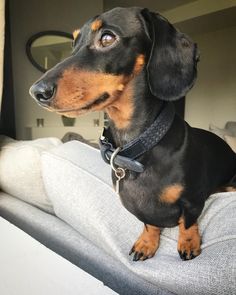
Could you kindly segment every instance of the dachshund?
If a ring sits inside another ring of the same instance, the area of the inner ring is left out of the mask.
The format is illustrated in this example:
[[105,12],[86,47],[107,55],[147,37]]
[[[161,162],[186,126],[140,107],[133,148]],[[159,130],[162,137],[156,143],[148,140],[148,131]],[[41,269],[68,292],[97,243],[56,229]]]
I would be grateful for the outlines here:
[[[153,257],[159,247],[161,228],[179,226],[177,249],[182,260],[191,260],[201,253],[201,239],[198,226],[198,220],[208,196],[218,190],[223,191],[236,190],[236,155],[222,139],[207,131],[191,127],[172,109],[173,102],[185,96],[194,84],[197,74],[197,64],[199,57],[197,46],[189,37],[179,31],[162,16],[145,8],[133,7],[129,8],[115,8],[91,19],[73,33],[73,51],[70,57],[59,63],[43,75],[30,89],[31,96],[44,108],[69,117],[74,117],[92,111],[106,111],[110,122],[110,131],[113,148],[121,148],[141,137],[146,143],[150,141],[146,132],[168,108],[170,115],[161,120],[161,126],[168,126],[156,144],[149,146],[133,160],[144,166],[143,172],[121,169],[124,175],[118,175],[116,168],[111,174],[114,185],[119,184],[119,196],[124,207],[144,223],[143,231],[130,251],[134,261],[143,260]],[[159,131],[157,126],[157,130],[150,133],[151,139],[155,139]]]

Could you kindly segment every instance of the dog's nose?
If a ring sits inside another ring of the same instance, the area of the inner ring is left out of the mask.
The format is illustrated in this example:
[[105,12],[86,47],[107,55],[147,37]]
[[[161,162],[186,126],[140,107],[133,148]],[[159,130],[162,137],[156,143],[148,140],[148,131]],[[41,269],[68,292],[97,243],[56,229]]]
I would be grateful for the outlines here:
[[52,84],[46,83],[42,80],[38,82],[37,82],[31,86],[30,91],[29,89],[30,94],[34,99],[42,104],[46,104],[47,105],[50,103],[54,96],[56,87]]

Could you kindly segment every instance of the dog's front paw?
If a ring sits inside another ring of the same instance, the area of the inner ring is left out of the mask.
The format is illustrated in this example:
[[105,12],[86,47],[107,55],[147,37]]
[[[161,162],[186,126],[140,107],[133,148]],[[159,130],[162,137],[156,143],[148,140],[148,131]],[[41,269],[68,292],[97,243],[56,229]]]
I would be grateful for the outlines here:
[[190,260],[198,256],[201,252],[200,245],[201,247],[201,240],[198,229],[198,225],[196,224],[192,225],[189,229],[185,229],[184,223],[181,219],[179,226],[179,233],[178,246],[177,248],[181,259],[184,260]]
[[184,260],[190,260],[196,257],[201,253],[200,244],[200,240],[185,240],[183,241],[179,241],[178,244],[178,251],[181,259]]
[[147,241],[143,239],[139,238],[134,245],[130,251],[129,254],[130,255],[134,252],[133,261],[143,260],[142,261],[152,257],[154,256],[158,248],[159,244],[156,240],[156,242]]
[[143,232],[133,246],[129,253],[130,256],[134,252],[133,261],[143,260],[142,261],[152,257],[154,256],[159,246],[160,233],[160,229],[156,227],[148,225],[145,225]]

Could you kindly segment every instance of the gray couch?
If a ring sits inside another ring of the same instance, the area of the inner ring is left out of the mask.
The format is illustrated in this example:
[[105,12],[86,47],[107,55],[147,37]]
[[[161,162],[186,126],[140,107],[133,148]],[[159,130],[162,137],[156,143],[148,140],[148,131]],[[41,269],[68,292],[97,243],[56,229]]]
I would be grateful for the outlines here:
[[236,286],[236,193],[223,193],[212,195],[208,200],[199,221],[202,238],[202,254],[193,260],[185,262],[181,261],[176,250],[177,246],[178,228],[166,229],[162,231],[160,247],[154,258],[141,262],[134,262],[128,255],[130,248],[140,233],[143,225],[133,216],[123,208],[118,197],[112,189],[110,175],[110,168],[102,161],[98,150],[77,141],[73,141],[63,144],[55,139],[47,139],[29,142],[14,142],[8,139],[3,140],[0,155],[0,184],[2,191],[0,195],[0,215],[19,227],[39,241],[51,249],[86,271],[120,294],[182,294],[235,294]]

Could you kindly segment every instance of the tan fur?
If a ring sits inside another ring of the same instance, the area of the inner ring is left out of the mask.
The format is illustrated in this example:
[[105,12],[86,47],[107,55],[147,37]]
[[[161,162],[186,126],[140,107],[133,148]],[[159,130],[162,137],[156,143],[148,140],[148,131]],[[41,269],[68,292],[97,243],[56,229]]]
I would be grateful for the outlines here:
[[[125,85],[119,85],[119,90],[123,91],[122,95],[121,95],[119,100],[116,100],[113,104],[109,105],[106,111],[108,115],[113,121],[114,122],[117,129],[123,129],[128,128],[129,125],[131,121],[134,110],[133,99],[133,86],[131,82],[125,89]],[[133,71],[133,76],[138,75],[141,71],[145,63],[145,56],[141,53],[136,59],[136,60]]]
[[[98,105],[92,106],[89,111],[96,111],[105,110],[118,129],[127,129],[131,121],[134,109],[133,100],[133,81],[134,76],[139,74],[143,67],[145,60],[144,55],[140,54],[136,59],[136,60],[132,74],[128,76],[107,74],[105,73],[88,71],[72,68],[65,70],[62,76],[58,81],[56,95],[51,106],[54,110],[69,117],[75,117],[88,111],[89,110],[83,110],[81,109],[96,101],[99,97],[105,93],[109,93],[109,98]],[[98,29],[102,24],[100,20],[96,20],[93,24],[94,29]]]
[[193,256],[198,256],[200,254],[201,250],[200,248],[201,240],[199,233],[198,225],[196,224],[192,225],[190,228],[186,229],[185,230],[184,219],[181,217],[179,221],[179,230],[178,247],[178,251],[183,252],[181,253],[186,252],[188,257],[190,257],[191,253],[191,252],[195,255]]
[[140,73],[145,63],[145,56],[142,54],[140,54],[136,59],[135,65],[133,71],[134,75],[136,75]]
[[236,191],[236,187],[234,186],[223,186],[214,191],[214,193],[227,192],[235,192]]
[[143,257],[140,258],[140,260],[142,260],[146,258],[150,258],[154,256],[159,246],[160,238],[160,229],[157,227],[150,225],[146,224],[142,233],[136,242],[133,247],[133,252],[136,252],[143,253]]
[[119,84],[117,90],[122,91],[124,90],[125,85],[124,84],[120,84],[120,86]]
[[225,188],[225,191],[228,192],[232,192],[236,191],[236,187],[230,186],[229,186]]
[[102,26],[102,21],[100,19],[96,19],[91,25],[91,29],[92,31],[96,31],[100,29]]
[[73,39],[75,40],[78,36],[80,33],[80,29],[77,29],[73,31],[72,36],[73,34]]
[[120,97],[122,93],[120,85],[126,85],[129,80],[128,78],[122,75],[116,75],[93,72],[86,71],[82,71],[71,68],[64,71],[63,76],[59,79],[57,87],[57,92],[53,102],[52,108],[59,112],[61,111],[65,111],[64,115],[65,114],[69,116],[76,116],[85,112],[80,109],[95,101],[100,96],[106,92],[110,95],[109,99],[103,103],[94,107],[89,110],[94,111],[102,110],[112,103]]
[[105,110],[110,118],[118,129],[123,129],[128,128],[129,125],[131,121],[134,109],[133,100],[133,88],[132,83],[129,83],[123,91],[119,98],[119,99],[116,100],[105,109]]
[[183,190],[184,189],[182,185],[178,184],[174,184],[174,185],[169,186],[164,189],[160,197],[160,201],[171,204],[176,202],[180,197]]

